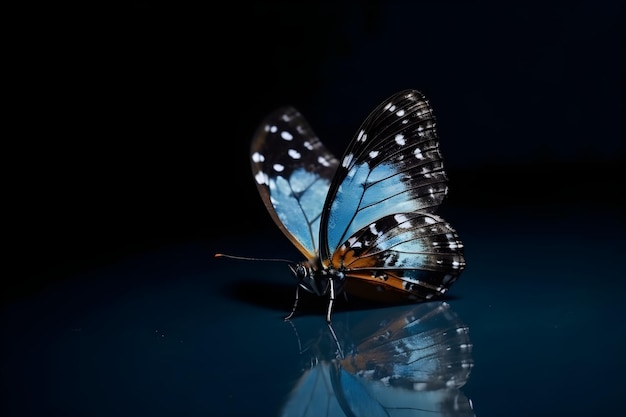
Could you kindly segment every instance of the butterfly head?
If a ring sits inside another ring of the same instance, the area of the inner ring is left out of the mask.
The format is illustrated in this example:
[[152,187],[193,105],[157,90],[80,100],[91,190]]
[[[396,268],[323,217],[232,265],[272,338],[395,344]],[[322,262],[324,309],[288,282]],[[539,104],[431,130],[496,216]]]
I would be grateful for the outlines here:
[[331,278],[334,282],[334,292],[341,293],[345,279],[342,273],[323,267],[319,262],[313,261],[301,261],[303,262],[289,264],[289,268],[294,276],[298,281],[299,286],[308,292],[320,296],[329,294],[330,290],[330,284]]
[[312,265],[309,261],[305,261],[298,263],[293,263],[288,265],[292,273],[297,280],[300,287],[310,293],[318,295],[324,295],[327,289],[328,281],[324,282],[315,278],[319,275],[317,272],[317,268]]

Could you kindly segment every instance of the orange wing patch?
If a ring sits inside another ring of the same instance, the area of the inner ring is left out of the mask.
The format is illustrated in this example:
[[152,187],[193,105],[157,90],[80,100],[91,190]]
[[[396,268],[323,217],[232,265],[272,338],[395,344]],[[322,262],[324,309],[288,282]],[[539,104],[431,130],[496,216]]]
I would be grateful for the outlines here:
[[345,273],[346,277],[346,291],[360,298],[385,302],[399,302],[428,300],[446,291],[439,286],[433,285],[428,282],[404,277],[404,271],[400,269],[389,269],[380,267],[380,260],[375,256],[359,256],[355,249],[342,245],[333,255],[331,263],[334,268]]
[[438,287],[422,281],[416,284],[401,277],[403,271],[393,270],[386,270],[384,271],[371,269],[371,270],[350,271],[346,272],[346,291],[357,297],[376,301],[387,302],[426,301],[444,293]]

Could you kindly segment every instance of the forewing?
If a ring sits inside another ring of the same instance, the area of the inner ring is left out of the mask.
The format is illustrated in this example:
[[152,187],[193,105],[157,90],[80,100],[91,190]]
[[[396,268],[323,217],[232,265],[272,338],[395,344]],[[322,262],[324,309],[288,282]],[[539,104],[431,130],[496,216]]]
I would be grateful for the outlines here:
[[454,283],[465,267],[463,245],[454,229],[438,215],[421,212],[389,214],[366,226],[351,236],[334,252],[331,262],[334,267],[343,271],[347,278],[346,289],[350,293],[366,298],[395,301],[399,299],[426,300],[444,294],[450,286]]
[[328,260],[336,248],[350,236],[365,226],[389,214],[416,211],[434,212],[447,193],[446,176],[442,162],[432,109],[424,96],[416,90],[406,90],[395,94],[378,106],[363,123],[344,154],[328,193],[326,204],[328,208],[322,215],[321,255],[323,260]]
[[301,114],[293,107],[284,107],[273,112],[264,120],[255,133],[251,147],[251,160],[253,174],[261,197],[271,216],[282,231],[305,256],[312,259],[318,252],[318,243],[321,215],[329,187],[338,165],[338,160],[325,148]]

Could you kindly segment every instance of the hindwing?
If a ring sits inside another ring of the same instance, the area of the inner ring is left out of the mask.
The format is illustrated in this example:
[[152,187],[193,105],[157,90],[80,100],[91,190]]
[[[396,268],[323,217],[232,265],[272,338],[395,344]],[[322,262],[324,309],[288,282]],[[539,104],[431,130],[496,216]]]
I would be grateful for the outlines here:
[[463,254],[463,245],[454,229],[438,215],[421,212],[390,214],[366,226],[347,239],[333,254],[332,265],[336,268],[342,268],[347,278],[346,290],[353,294],[366,298],[391,301],[400,298],[416,300],[430,299],[445,293],[458,277],[465,266]]

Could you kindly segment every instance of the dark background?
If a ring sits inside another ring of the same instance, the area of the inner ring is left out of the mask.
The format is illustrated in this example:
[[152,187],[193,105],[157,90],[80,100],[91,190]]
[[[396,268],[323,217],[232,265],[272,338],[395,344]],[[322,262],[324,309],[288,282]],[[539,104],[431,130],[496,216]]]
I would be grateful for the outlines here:
[[[6,301],[37,292],[76,273],[140,252],[177,242],[229,237],[242,239],[253,230],[278,235],[259,198],[249,169],[248,146],[259,120],[276,107],[287,103],[300,109],[329,148],[339,155],[368,113],[384,98],[404,88],[421,89],[430,99],[438,119],[442,151],[451,177],[449,205],[495,217],[504,206],[541,212],[543,206],[622,209],[623,183],[620,178],[624,161],[623,120],[623,14],[620,2],[594,0],[569,2],[274,2],[230,3],[198,7],[165,2],[132,2],[123,7],[92,7],[68,10],[32,8],[19,17],[19,27],[9,39],[18,54],[5,65],[16,71],[9,81],[16,90],[7,115],[17,128],[5,132],[8,222],[8,267],[14,270],[2,295]],[[558,218],[562,208],[549,211]]]
[[[81,8],[25,5],[21,14],[7,14],[4,60],[6,96],[4,150],[5,261],[0,316],[0,413],[4,416],[124,416],[275,415],[301,374],[301,354],[292,323],[305,341],[325,328],[326,297],[302,297],[294,323],[281,320],[292,306],[294,285],[284,265],[268,262],[247,263],[212,258],[215,251],[251,256],[302,259],[272,221],[258,195],[249,166],[249,142],[261,119],[279,105],[297,106],[329,148],[339,155],[370,111],[392,93],[411,87],[425,92],[434,107],[450,182],[449,198],[440,209],[464,242],[468,267],[445,299],[470,330],[475,366],[464,390],[479,416],[612,416],[622,414],[626,348],[623,259],[625,245],[623,103],[624,16],[620,2],[586,0],[569,2],[236,2],[195,7],[172,2],[130,2],[124,6],[92,3]],[[381,307],[337,300],[333,323],[389,318],[410,306]]]

